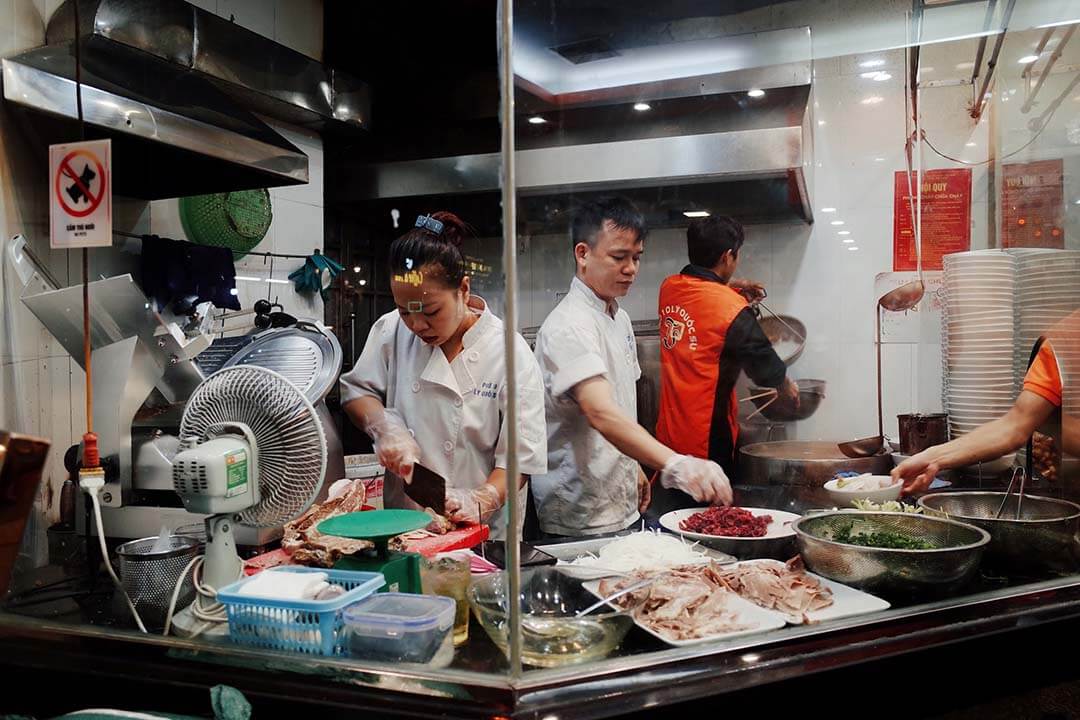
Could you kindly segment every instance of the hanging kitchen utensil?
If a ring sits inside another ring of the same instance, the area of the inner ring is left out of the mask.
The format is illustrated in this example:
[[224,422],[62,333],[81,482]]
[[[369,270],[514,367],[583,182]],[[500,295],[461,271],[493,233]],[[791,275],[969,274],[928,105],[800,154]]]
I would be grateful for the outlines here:
[[877,381],[877,403],[878,435],[837,444],[844,455],[850,458],[860,458],[873,456],[887,452],[883,431],[882,388],[881,353],[881,322],[882,306],[875,307],[875,338]]
[[[883,295],[879,300],[879,305],[884,309],[895,312],[907,311],[918,305],[925,293],[925,287],[922,269],[921,194],[923,166],[922,159],[922,139],[919,115],[918,79],[919,59],[919,49],[916,42],[913,47],[909,41],[909,66],[905,74],[905,102],[906,106],[905,119],[905,150],[909,205],[912,221],[916,253],[918,278]],[[912,154],[913,144],[917,149],[918,171],[913,173]],[[910,131],[909,120],[914,124],[914,131]]]
[[273,218],[270,197],[267,189],[259,189],[185,197],[179,199],[179,214],[186,236],[194,243],[228,248],[234,252],[235,258],[240,258],[257,246],[266,236]]
[[[912,212],[913,231],[916,251],[918,279],[901,286],[881,296],[875,309],[875,341],[877,368],[877,393],[878,435],[838,444],[839,449],[847,456],[853,458],[866,457],[886,452],[883,430],[881,353],[881,315],[883,310],[898,312],[910,310],[918,305],[925,293],[922,270],[921,229],[922,139],[920,133],[918,102],[918,74],[919,58],[917,45],[909,51],[909,66],[905,74],[905,100],[907,112],[905,112],[905,154],[907,162],[907,177],[909,192],[909,206]],[[918,144],[918,177],[913,181],[912,157],[913,138]],[[914,133],[909,132],[909,119],[916,125]]]

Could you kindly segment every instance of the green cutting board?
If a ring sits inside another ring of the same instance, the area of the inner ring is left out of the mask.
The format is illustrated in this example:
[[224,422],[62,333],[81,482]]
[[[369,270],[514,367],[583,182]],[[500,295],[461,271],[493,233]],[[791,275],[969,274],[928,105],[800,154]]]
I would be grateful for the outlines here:
[[421,511],[398,509],[387,509],[347,513],[324,520],[317,527],[318,532],[327,535],[358,539],[381,540],[425,527],[432,521],[431,516]]

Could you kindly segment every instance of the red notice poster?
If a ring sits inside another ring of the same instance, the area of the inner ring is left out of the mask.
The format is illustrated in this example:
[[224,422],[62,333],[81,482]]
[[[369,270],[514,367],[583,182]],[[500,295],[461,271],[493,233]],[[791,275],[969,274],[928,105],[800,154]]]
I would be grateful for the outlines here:
[[[970,250],[971,222],[971,169],[926,170],[922,191],[922,245],[923,267],[927,270],[942,270],[942,255]],[[906,171],[896,171],[894,181],[894,248],[893,271],[911,271],[916,269],[917,263],[908,178]],[[912,190],[918,177],[917,173],[912,176]]]
[[1064,220],[1063,161],[1059,159],[1016,164],[1003,165],[1002,206],[1002,247],[1007,248],[1017,247],[1030,248],[1064,248]]

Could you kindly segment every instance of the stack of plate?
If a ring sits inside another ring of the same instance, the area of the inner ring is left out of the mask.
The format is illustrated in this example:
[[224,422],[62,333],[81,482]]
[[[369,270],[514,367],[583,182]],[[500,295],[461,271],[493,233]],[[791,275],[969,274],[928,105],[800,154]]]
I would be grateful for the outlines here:
[[944,369],[943,404],[949,416],[950,437],[958,437],[1004,414],[1013,404],[1017,389],[1014,368],[1016,336],[1015,312],[1016,258],[1005,251],[989,250],[951,254],[944,257],[944,305],[942,329],[942,350]]
[[[1040,335],[1052,336],[1056,333],[1076,333],[1078,328],[1064,329],[1055,325],[1080,308],[1080,252],[1071,250],[1035,249],[1018,249],[1009,251],[1017,260],[1017,339],[1014,357],[1014,371],[1019,385],[1025,376],[1032,347]],[[1076,369],[1080,369],[1080,352],[1074,342],[1058,342],[1054,348],[1060,366],[1074,369],[1071,375],[1076,376]],[[1066,405],[1080,405],[1080,393],[1067,393]]]

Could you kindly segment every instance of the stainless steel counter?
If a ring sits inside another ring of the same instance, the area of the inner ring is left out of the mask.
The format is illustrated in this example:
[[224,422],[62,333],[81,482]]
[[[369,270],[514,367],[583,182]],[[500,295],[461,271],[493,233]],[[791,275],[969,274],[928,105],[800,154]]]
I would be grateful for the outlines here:
[[894,608],[877,614],[814,625],[789,627],[767,634],[673,649],[636,630],[629,635],[618,655],[596,663],[557,669],[527,669],[516,681],[509,678],[504,658],[474,622],[468,646],[458,652],[452,667],[437,670],[418,666],[391,666],[350,659],[331,659],[252,650],[228,644],[146,636],[109,626],[90,626],[71,616],[67,622],[0,613],[0,639],[7,652],[5,662],[48,671],[54,676],[91,673],[106,680],[102,687],[122,688],[124,682],[167,682],[191,687],[226,682],[260,699],[280,697],[422,717],[518,716],[523,717],[604,717],[652,706],[726,694],[766,684],[789,682],[808,673],[834,670],[1010,631],[1019,631],[1055,622],[1080,621],[1080,577],[1069,577],[1015,587],[1002,580],[983,578],[967,597],[924,603],[894,602]]

